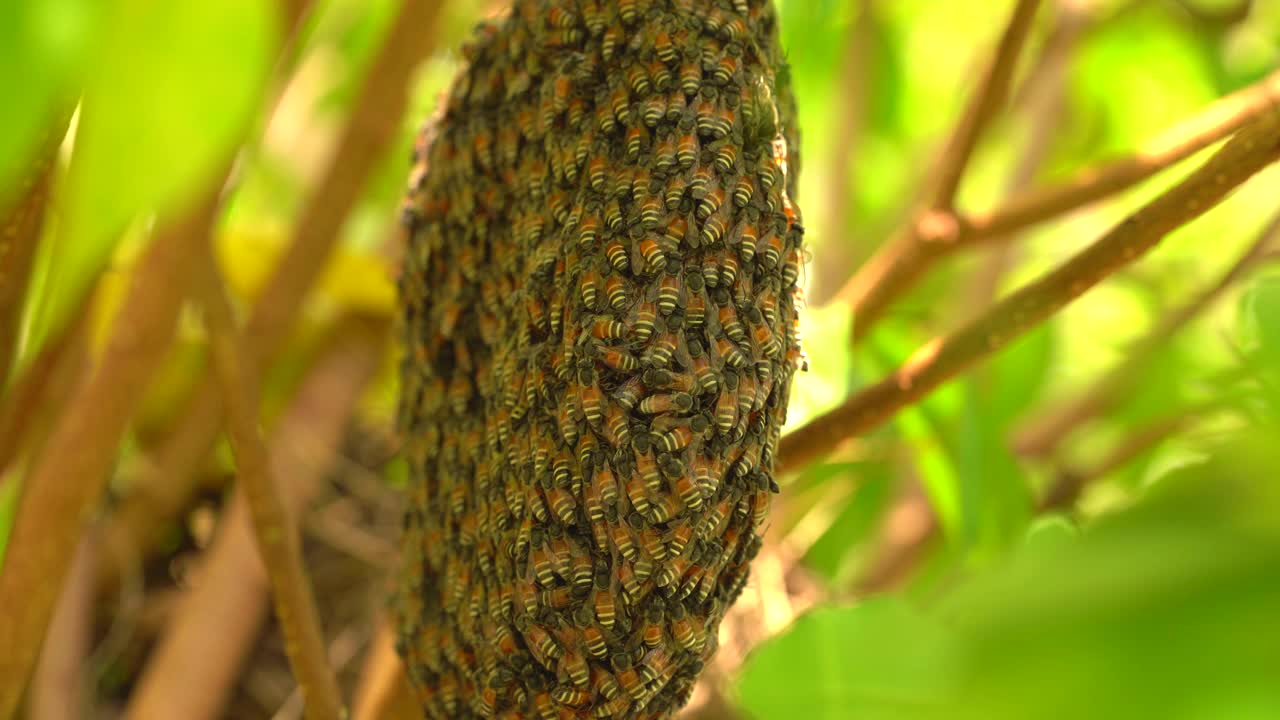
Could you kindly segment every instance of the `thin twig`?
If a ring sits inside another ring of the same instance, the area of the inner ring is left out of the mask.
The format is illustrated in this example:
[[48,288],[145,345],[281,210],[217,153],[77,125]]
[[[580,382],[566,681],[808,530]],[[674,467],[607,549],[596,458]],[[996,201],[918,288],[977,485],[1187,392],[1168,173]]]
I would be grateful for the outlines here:
[[952,132],[940,156],[927,201],[911,223],[856,273],[840,294],[840,298],[852,302],[854,339],[862,337],[864,327],[882,303],[887,304],[890,289],[876,278],[876,273],[895,266],[885,260],[896,258],[910,258],[920,254],[927,237],[924,231],[929,227],[928,219],[950,216],[961,181],[980,137],[994,115],[1004,105],[1018,58],[1029,33],[1040,0],[1019,0],[984,72],[977,89]]
[[1183,181],[1142,207],[1082,252],[1040,280],[1021,289],[948,337],[935,339],[916,351],[902,367],[880,382],[865,389],[840,406],[788,434],[781,443],[778,465],[782,473],[795,470],[835,448],[845,439],[871,429],[976,362],[987,357],[1050,316],[1114,272],[1131,263],[1159,243],[1166,234],[1197,217],[1224,199],[1230,191],[1280,156],[1280,105],[1243,129]]
[[230,443],[237,465],[239,486],[248,503],[255,530],[255,538],[271,585],[276,615],[280,623],[290,664],[306,699],[306,717],[310,720],[337,720],[344,712],[336,678],[328,665],[325,643],[310,579],[302,563],[298,524],[288,511],[270,465],[269,454],[258,429],[259,379],[244,359],[230,301],[212,256],[208,256],[196,284],[209,335],[215,376],[220,382]]
[[999,42],[971,102],[967,107],[947,144],[940,161],[931,201],[928,206],[930,210],[946,210],[953,206],[960,183],[979,138],[991,119],[1004,104],[1018,58],[1028,36],[1040,0],[1019,0]]
[[81,533],[81,523],[93,512],[105,489],[119,442],[148,381],[164,356],[175,329],[178,313],[192,273],[195,249],[207,241],[219,205],[216,187],[182,218],[160,229],[133,277],[119,316],[127,319],[118,324],[93,375],[80,385],[25,480],[0,580],[0,598],[22,598],[21,602],[8,603],[0,622],[0,720],[11,718],[24,688]]
[[[222,517],[214,540],[203,556],[196,586],[185,594],[164,631],[132,695],[126,716],[134,720],[146,720],[179,717],[189,720],[209,720],[220,717],[243,664],[255,642],[268,609],[269,580],[254,541],[253,525],[243,492],[235,492]],[[331,461],[360,394],[378,366],[386,331],[385,323],[354,316],[340,321],[306,374],[271,440],[271,468],[283,482],[282,489],[289,516],[298,517],[320,488],[332,464],[317,457],[320,447]],[[311,449],[304,458],[298,452],[300,438],[306,438]]]
[[[433,48],[435,23],[443,0],[406,0],[370,68],[337,148],[322,179],[302,210],[288,249],[277,265],[245,328],[248,367],[256,373],[264,373],[283,346],[307,294],[325,266],[346,219],[373,169],[389,148],[407,106],[412,72]],[[115,561],[154,543],[168,519],[187,505],[195,490],[196,470],[215,444],[220,428],[220,395],[216,384],[206,375],[179,416],[182,420],[157,451],[153,470],[137,478],[135,492],[122,503],[108,527],[104,540],[107,549],[101,581],[109,588],[118,568]]]
[[[1019,158],[1005,181],[1004,197],[1011,197],[1024,188],[1032,185],[1047,159],[1055,138],[1066,119],[1066,75],[1069,62],[1080,38],[1093,20],[1078,0],[1058,0],[1055,24],[1021,86],[1025,110],[1027,133]],[[1011,242],[995,246],[970,281],[962,305],[976,310],[986,307],[997,298],[1001,280],[1017,258],[1017,246]]]
[[1060,469],[1040,503],[1040,512],[1067,510],[1074,505],[1088,485],[1093,483],[1151,449],[1164,440],[1187,427],[1202,410],[1180,413],[1159,419],[1140,428],[1112,447],[1105,457],[1084,469],[1066,468]]
[[875,0],[864,0],[856,14],[844,39],[841,67],[832,96],[833,101],[832,126],[840,128],[840,132],[834,134],[834,146],[828,155],[827,180],[825,190],[825,213],[818,231],[829,239],[820,248],[823,262],[813,263],[813,273],[806,291],[807,302],[820,304],[837,290],[840,284],[865,253],[856,237],[849,236],[855,191],[850,178],[857,146],[864,129],[871,71],[871,53],[877,28]]
[[894,242],[875,255],[846,283],[836,299],[851,304],[855,318],[854,341],[862,339],[880,319],[890,303],[908,291],[941,257],[958,250],[1007,239],[1014,233],[1055,218],[1129,188],[1238,130],[1263,113],[1280,98],[1280,70],[1258,82],[1219,100],[1165,132],[1133,154],[1081,170],[1066,181],[1021,193],[990,212],[969,214],[937,212],[924,215],[904,237],[918,237],[922,242]]
[[1137,342],[1127,350],[1119,363],[1083,392],[1073,394],[1069,400],[1032,421],[1018,434],[1013,446],[1019,454],[1028,457],[1047,457],[1081,425],[1113,408],[1130,396],[1139,385],[1139,379],[1158,353],[1173,337],[1211,306],[1219,298],[1257,266],[1266,253],[1280,238],[1280,214],[1276,214],[1266,225],[1235,262],[1230,265],[1214,283],[1168,313]]

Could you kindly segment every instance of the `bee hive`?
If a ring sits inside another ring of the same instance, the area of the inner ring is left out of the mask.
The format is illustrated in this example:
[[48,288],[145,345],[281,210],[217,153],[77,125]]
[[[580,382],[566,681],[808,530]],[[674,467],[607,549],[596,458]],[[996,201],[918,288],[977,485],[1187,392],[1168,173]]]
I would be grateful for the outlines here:
[[428,718],[665,718],[686,702],[700,669],[715,650],[718,624],[744,585],[776,484],[771,473],[793,374],[803,363],[795,322],[802,229],[789,195],[788,146],[794,147],[791,101],[776,41],[775,17],[767,0],[517,0],[507,15],[479,29],[439,117],[420,136],[402,218],[410,239],[401,281],[405,348],[400,418],[412,483],[397,607],[401,652]]

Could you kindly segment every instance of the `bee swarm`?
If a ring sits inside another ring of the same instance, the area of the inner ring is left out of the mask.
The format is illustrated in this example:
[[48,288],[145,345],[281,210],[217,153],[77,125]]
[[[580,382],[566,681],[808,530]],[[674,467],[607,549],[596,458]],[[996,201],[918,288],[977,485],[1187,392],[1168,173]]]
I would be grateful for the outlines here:
[[771,473],[794,370],[804,365],[795,323],[802,223],[788,196],[787,145],[795,146],[791,101],[777,45],[775,16],[767,0],[518,0],[506,16],[479,29],[439,117],[420,137],[403,218],[410,239],[402,277],[404,359],[400,419],[411,482],[397,610],[401,652],[428,718],[666,718],[687,701],[698,673],[715,650],[718,624],[744,585],[776,484]]

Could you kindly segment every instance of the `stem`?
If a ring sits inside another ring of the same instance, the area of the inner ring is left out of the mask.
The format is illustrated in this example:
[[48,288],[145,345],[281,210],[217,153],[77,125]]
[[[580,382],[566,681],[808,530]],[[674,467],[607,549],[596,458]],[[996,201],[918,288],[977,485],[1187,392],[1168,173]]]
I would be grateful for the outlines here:
[[1123,191],[1218,141],[1265,113],[1280,97],[1280,70],[1263,80],[1215,102],[1165,132],[1134,153],[1078,172],[1062,183],[1021,193],[991,212],[968,215],[948,212],[926,213],[896,241],[875,254],[847,283],[837,298],[852,305],[855,320],[854,341],[862,340],[882,317],[889,304],[907,292],[938,259],[957,250],[1008,239],[1012,234]]
[[214,188],[182,219],[160,230],[133,277],[116,328],[94,373],[77,389],[42,451],[35,458],[18,506],[0,582],[0,598],[22,598],[21,602],[9,603],[0,620],[0,720],[11,718],[22,694],[81,533],[81,523],[93,512],[104,492],[121,438],[146,386],[170,344],[198,248],[207,240],[218,209],[218,191]]
[[[398,134],[399,124],[408,104],[411,73],[433,48],[434,29],[442,2],[438,0],[405,0],[378,55],[373,60],[333,158],[301,213],[285,256],[278,262],[244,329],[247,368],[264,374],[285,343],[309,291],[319,277],[335,245],[342,228],[370,174]],[[194,493],[196,469],[213,448],[221,426],[221,398],[217,385],[208,375],[199,382],[193,396],[178,417],[183,419],[159,448],[152,469],[138,479],[134,493],[122,503],[106,530],[102,583],[109,588],[118,576],[123,562],[141,548],[151,546],[168,519],[185,507]]]
[[933,340],[915,352],[902,367],[878,383],[863,390],[842,405],[788,434],[780,445],[778,466],[781,473],[795,470],[835,448],[842,440],[873,428],[973,364],[990,355],[1052,315],[1117,270],[1131,264],[1169,233],[1221,202],[1231,190],[1280,156],[1280,107],[1276,107],[1247,126],[1180,183],[1144,206],[1079,254],[1038,281],[1023,288],[949,336]]
[[12,209],[0,207],[4,212],[0,217],[0,399],[4,398],[10,372],[17,352],[22,311],[37,247],[41,238],[59,142],[66,133],[70,111],[60,114],[40,143],[41,148],[34,164],[29,168],[18,189],[20,195]]
[[285,638],[285,650],[306,700],[306,717],[310,720],[337,720],[344,713],[337,682],[327,664],[326,649],[310,580],[302,564],[297,522],[287,514],[258,426],[258,378],[243,357],[230,303],[213,258],[208,255],[197,286],[210,338],[214,372],[221,386],[229,438],[239,472],[240,489],[246,499],[254,525],[258,549],[270,580],[276,612]]
[[1266,252],[1280,236],[1280,214],[1277,214],[1262,230],[1236,261],[1230,265],[1217,281],[1165,315],[1145,336],[1126,352],[1123,360],[1085,391],[1075,395],[1066,403],[1034,420],[1017,436],[1014,445],[1020,455],[1032,457],[1047,457],[1081,425],[1114,407],[1132,394],[1143,373],[1163,346],[1259,264]]
[[[152,652],[133,693],[125,716],[137,720],[180,717],[186,720],[211,720],[225,715],[225,705],[260,634],[261,625],[267,614],[270,582],[255,540],[253,523],[243,487],[233,493],[220,518],[218,531],[200,560],[201,583],[184,594]],[[354,316],[338,323],[309,367],[271,439],[270,460],[289,517],[300,517],[323,485],[323,478],[330,472],[354,406],[377,368],[386,337],[385,323]]]
[[853,307],[853,337],[858,340],[894,295],[889,284],[890,274],[899,264],[916,265],[922,250],[930,218],[949,216],[961,181],[981,134],[997,111],[1005,102],[1017,59],[1029,33],[1040,0],[1019,0],[975,93],[947,142],[938,163],[933,188],[924,207],[907,229],[874,255],[840,292],[838,298],[850,301]]

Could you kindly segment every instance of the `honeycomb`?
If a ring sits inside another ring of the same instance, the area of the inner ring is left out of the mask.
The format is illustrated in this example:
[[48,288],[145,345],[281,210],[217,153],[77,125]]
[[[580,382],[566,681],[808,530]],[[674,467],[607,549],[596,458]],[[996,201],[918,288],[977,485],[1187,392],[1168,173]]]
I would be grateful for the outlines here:
[[685,704],[700,670],[715,651],[718,624],[743,587],[776,491],[772,461],[785,417],[791,377],[805,365],[797,329],[802,226],[794,195],[794,112],[771,5],[761,0],[517,0],[505,16],[479,27],[439,114],[419,136],[402,217],[409,241],[401,277],[403,361],[399,419],[411,480],[397,601],[399,648],[427,718],[661,718]]

